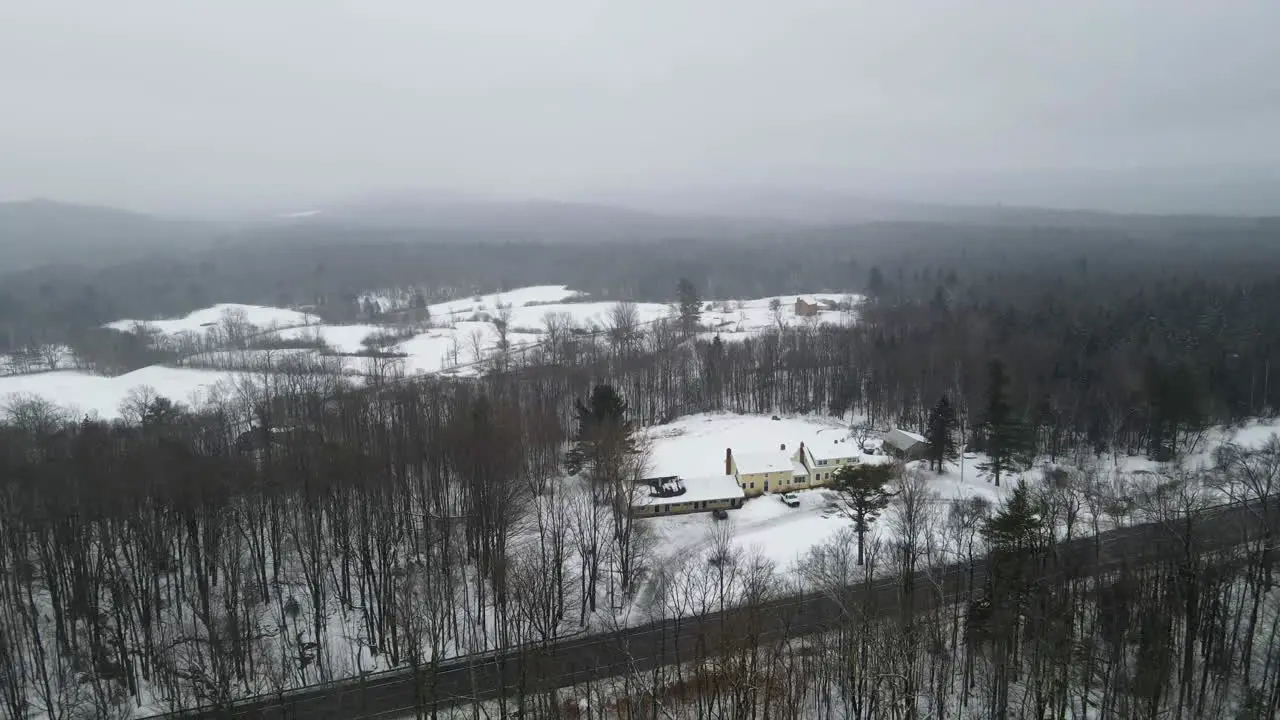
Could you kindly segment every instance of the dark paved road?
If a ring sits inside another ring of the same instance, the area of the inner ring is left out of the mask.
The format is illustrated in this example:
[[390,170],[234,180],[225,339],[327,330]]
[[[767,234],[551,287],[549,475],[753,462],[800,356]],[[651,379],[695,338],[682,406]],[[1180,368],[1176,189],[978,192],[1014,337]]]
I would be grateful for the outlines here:
[[[712,651],[754,627],[763,642],[810,634],[829,628],[841,615],[844,601],[886,615],[900,609],[904,598],[900,579],[849,588],[841,599],[832,594],[786,597],[758,607],[640,625],[613,634],[584,636],[545,647],[519,649],[483,656],[458,659],[442,664],[432,679],[405,669],[354,680],[247,700],[230,709],[201,711],[163,717],[191,719],[278,720],[388,720],[406,715],[435,697],[442,706],[477,697],[488,698],[505,694],[566,686],[695,657],[697,650]],[[1078,568],[1078,574],[1088,575],[1182,556],[1185,552],[1186,521],[1137,525],[1058,545],[1057,567]],[[1266,505],[1227,505],[1203,512],[1191,524],[1197,545],[1204,550],[1227,548],[1261,536],[1266,529],[1280,530],[1280,502],[1279,498]],[[937,571],[927,584],[921,575],[906,599],[923,610],[959,600],[970,572],[980,583],[986,574],[986,559],[971,567],[962,563]]]

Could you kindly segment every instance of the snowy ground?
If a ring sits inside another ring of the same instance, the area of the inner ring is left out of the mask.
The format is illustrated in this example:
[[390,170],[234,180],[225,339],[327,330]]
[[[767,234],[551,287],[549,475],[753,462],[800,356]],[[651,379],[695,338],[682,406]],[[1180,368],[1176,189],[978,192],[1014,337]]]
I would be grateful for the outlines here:
[[[852,522],[838,512],[834,490],[819,488],[797,492],[801,506],[791,509],[773,493],[746,500],[742,508],[730,511],[728,520],[715,520],[709,512],[643,519],[652,537],[654,567],[694,554],[705,557],[710,547],[712,534],[726,525],[732,529],[732,542],[738,550],[755,552],[772,561],[780,572],[792,572],[797,560],[816,547],[832,540],[842,528],[852,528]],[[779,450],[784,443],[790,452],[802,441],[812,442],[815,437],[847,436],[847,425],[834,418],[816,416],[786,417],[776,421],[762,415],[700,414],[647,430],[653,439],[649,475],[707,476],[723,473],[725,449]],[[969,453],[948,464],[941,474],[928,470],[924,462],[911,463],[908,467],[922,472],[939,505],[982,496],[995,506],[1008,496],[1021,477],[1031,484],[1039,482],[1044,462],[1020,474],[1007,475],[999,488],[978,467],[988,459],[984,455]],[[1114,457],[1107,455],[1094,458],[1102,482],[1116,495],[1137,494],[1174,470],[1142,457]],[[1239,428],[1215,428],[1207,432],[1195,451],[1183,460],[1184,469],[1210,468],[1214,450],[1226,441],[1253,448],[1280,431],[1280,421],[1251,422]],[[872,531],[883,540],[892,539],[891,520],[898,508],[891,504]],[[1135,516],[1131,518],[1098,517],[1099,530],[1108,530],[1120,523],[1145,522],[1150,518]],[[1091,531],[1093,520],[1086,505],[1080,509],[1076,535]],[[1206,504],[1231,500],[1222,490],[1206,486],[1203,491]],[[887,462],[883,455],[863,455],[863,463]],[[1069,467],[1070,458],[1059,463]]]
[[[577,302],[573,303],[554,303],[513,308],[511,324],[513,328],[537,329],[541,333],[545,328],[544,318],[549,314],[566,314],[571,317],[576,326],[591,329],[601,329],[607,327],[609,314],[618,303],[612,302]],[[672,314],[670,306],[662,303],[635,303],[638,322],[649,323]]]
[[[459,321],[452,327],[435,328],[389,348],[394,352],[404,353],[404,371],[408,374],[447,372],[465,366],[475,370],[474,364],[481,362],[495,351],[499,342],[499,333],[491,322]],[[539,342],[542,335],[510,330],[506,339],[513,349]]]
[[316,316],[294,310],[272,307],[237,304],[218,304],[211,307],[195,311],[181,318],[146,320],[124,319],[108,323],[104,327],[130,333],[136,326],[142,325],[163,335],[176,335],[183,332],[199,333],[221,322],[228,313],[242,314],[246,322],[259,328],[300,326],[320,322]]
[[[568,318],[575,326],[590,330],[604,327],[615,302],[586,302],[583,294],[564,286],[534,286],[429,305],[431,326],[383,349],[402,356],[392,366],[407,375],[434,373],[461,375],[481,373],[500,343],[495,321],[506,306],[510,310],[507,341],[514,350],[542,342],[547,315]],[[184,357],[181,364],[212,369],[179,369],[153,366],[111,379],[69,370],[36,374],[0,376],[0,405],[16,394],[37,394],[57,403],[115,418],[119,404],[131,388],[150,384],[163,395],[185,402],[222,380],[234,381],[239,368],[298,352],[316,354],[316,350],[211,349]],[[282,339],[321,338],[336,354],[327,363],[354,377],[370,371],[369,359],[352,355],[365,349],[365,338],[390,328],[373,324],[323,325],[314,315],[293,310],[250,305],[220,304],[175,319],[151,320],[120,319],[105,326],[127,333],[141,326],[164,340],[183,336],[212,337],[232,315],[252,326],[249,334],[258,338],[274,335]],[[794,315],[795,295],[779,296],[779,311],[775,314],[769,307],[773,298],[706,301],[702,318],[707,337],[717,334],[726,340],[742,339],[780,324],[852,322],[852,311],[825,309],[812,319]],[[648,323],[670,315],[672,306],[661,303],[636,303],[637,321]],[[858,300],[847,292],[805,295],[825,307]],[[386,309],[403,307],[407,299],[390,291],[370,296]]]
[[355,325],[315,325],[283,329],[276,334],[280,337],[287,339],[305,339],[318,338],[337,351],[344,353],[353,353],[361,351],[364,347],[363,342],[367,337],[384,329],[376,325],[362,324]]
[[40,347],[39,351],[10,354],[0,353],[0,376],[48,372],[52,370],[74,367],[76,359],[70,348],[63,346]]
[[[834,492],[826,488],[797,491],[801,506],[793,509],[782,503],[776,493],[748,499],[741,509],[730,511],[728,521],[716,521],[708,512],[645,519],[659,550],[654,564],[708,549],[710,531],[724,522],[732,528],[734,545],[742,550],[755,550],[785,571],[811,549],[832,539],[843,528],[852,527],[851,522],[837,511]],[[707,476],[724,473],[725,448],[731,448],[740,453],[747,449],[780,449],[785,444],[790,453],[803,441],[813,443],[816,438],[848,437],[847,424],[831,417],[815,416],[787,417],[775,421],[764,415],[699,414],[648,430],[653,442],[649,473],[655,475]],[[980,476],[976,468],[979,458],[963,459],[941,475],[929,473],[930,485],[942,502],[982,495],[996,504],[1010,491],[1009,483],[999,489]],[[863,463],[886,462],[884,455],[863,455]]]
[[[451,318],[461,320],[480,312],[495,312],[499,305],[510,305],[513,309],[535,304],[557,303],[580,296],[580,292],[561,285],[545,285],[524,287],[502,292],[471,296],[429,305],[433,319]],[[362,300],[368,299],[374,301],[384,312],[408,306],[409,292],[386,290],[363,294]]]
[[0,378],[0,415],[8,403],[23,396],[36,395],[75,410],[75,415],[94,414],[106,418],[120,417],[119,407],[132,389],[148,385],[161,395],[181,402],[198,404],[207,398],[210,390],[217,384],[234,382],[237,373],[152,366],[116,377],[103,377],[76,371],[60,371]]
[[[709,329],[705,336],[720,335],[723,340],[733,340],[744,339],[765,329],[783,325],[787,326],[809,324],[845,324],[853,322],[860,296],[848,293],[815,293],[800,296],[794,295],[777,296],[779,310],[776,316],[769,306],[774,298],[711,301],[705,305],[701,323]],[[819,304],[820,309],[817,315],[810,317],[797,317],[794,311],[796,300],[799,296]],[[850,306],[849,310],[828,309],[845,304]]]

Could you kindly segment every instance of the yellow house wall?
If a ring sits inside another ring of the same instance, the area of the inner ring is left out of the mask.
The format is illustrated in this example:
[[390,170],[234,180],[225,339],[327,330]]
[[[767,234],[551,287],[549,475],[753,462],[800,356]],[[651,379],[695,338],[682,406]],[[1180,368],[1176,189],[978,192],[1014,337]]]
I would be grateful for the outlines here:
[[857,464],[860,462],[858,458],[836,458],[829,459],[825,465],[819,465],[815,463],[810,469],[810,486],[814,487],[830,485],[833,481],[833,475],[841,466]]
[[812,474],[796,476],[793,473],[780,489],[784,491],[800,490],[809,489],[812,485]]
[[775,472],[757,473],[739,473],[738,482],[748,497],[758,496],[765,492],[765,484],[768,483],[769,491],[784,490],[789,487],[788,482],[792,474],[790,470],[784,470]]

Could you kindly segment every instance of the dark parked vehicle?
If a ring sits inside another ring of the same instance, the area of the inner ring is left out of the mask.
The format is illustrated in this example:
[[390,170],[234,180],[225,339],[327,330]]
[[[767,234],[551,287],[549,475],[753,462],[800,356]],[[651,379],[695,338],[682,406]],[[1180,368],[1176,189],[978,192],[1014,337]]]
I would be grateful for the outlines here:
[[712,514],[714,519],[721,520],[728,519],[728,514],[726,509],[720,508],[716,508]]

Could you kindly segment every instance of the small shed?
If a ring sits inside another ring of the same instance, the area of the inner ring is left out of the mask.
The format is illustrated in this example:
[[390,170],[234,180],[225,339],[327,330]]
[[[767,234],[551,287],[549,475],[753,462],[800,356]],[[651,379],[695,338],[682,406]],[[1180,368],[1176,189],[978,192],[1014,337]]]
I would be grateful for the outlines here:
[[915,460],[924,457],[928,444],[922,435],[897,428],[894,428],[883,435],[883,447],[888,454],[903,460]]

